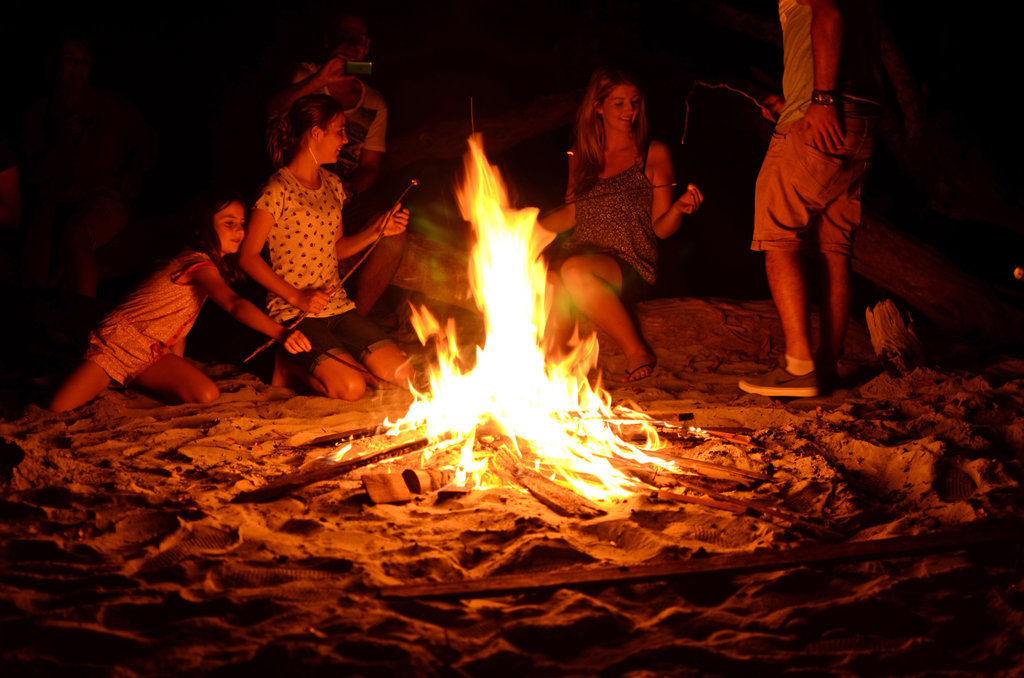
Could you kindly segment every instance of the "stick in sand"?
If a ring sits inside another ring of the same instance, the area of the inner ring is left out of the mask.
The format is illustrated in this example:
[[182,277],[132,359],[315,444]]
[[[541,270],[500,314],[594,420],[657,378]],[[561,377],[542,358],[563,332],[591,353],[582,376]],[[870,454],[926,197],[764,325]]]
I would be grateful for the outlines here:
[[[386,221],[373,242],[358,261],[353,265],[339,283],[331,288],[328,293],[332,296],[367,258],[380,241],[386,228]],[[394,202],[388,211],[386,219],[389,219],[408,191],[419,184],[418,179],[411,179],[409,184]],[[247,362],[277,341],[276,339],[270,339],[262,344],[242,361]],[[308,315],[309,311],[302,311],[286,328],[291,331]]]
[[1000,545],[1011,548],[1018,543],[1024,527],[1019,523],[986,523],[979,521],[961,529],[925,534],[831,544],[815,544],[776,551],[731,553],[703,558],[630,566],[582,567],[524,574],[494,575],[482,578],[448,582],[429,582],[383,587],[377,592],[384,599],[434,598],[476,598],[564,588],[576,588],[588,585],[611,585],[683,578],[713,573],[728,575],[854,562],[861,562],[945,552],[951,552]]

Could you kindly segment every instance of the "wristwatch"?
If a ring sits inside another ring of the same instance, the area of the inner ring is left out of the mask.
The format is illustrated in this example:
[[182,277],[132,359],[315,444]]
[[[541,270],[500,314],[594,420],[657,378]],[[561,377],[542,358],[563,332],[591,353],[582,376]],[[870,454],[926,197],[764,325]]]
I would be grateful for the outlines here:
[[818,90],[813,90],[811,98],[811,102],[816,104],[830,106],[835,106],[836,102],[834,94],[834,91]]

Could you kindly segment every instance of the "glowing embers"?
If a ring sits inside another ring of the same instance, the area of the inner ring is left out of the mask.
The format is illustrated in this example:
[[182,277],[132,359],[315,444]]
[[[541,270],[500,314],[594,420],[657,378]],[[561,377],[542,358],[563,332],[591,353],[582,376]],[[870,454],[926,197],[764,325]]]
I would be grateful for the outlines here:
[[[429,394],[416,394],[416,402],[392,430],[420,430],[437,443],[437,454],[458,454],[456,483],[487,487],[510,483],[509,474],[530,470],[597,501],[628,496],[640,485],[626,469],[641,464],[675,471],[675,463],[646,454],[662,445],[645,415],[620,407],[612,408],[608,392],[590,385],[585,375],[596,365],[598,353],[596,336],[580,342],[568,356],[558,361],[545,361],[542,342],[548,309],[546,294],[547,270],[539,255],[549,241],[536,226],[537,209],[515,210],[509,205],[506,189],[496,169],[488,163],[478,137],[472,137],[466,160],[466,178],[457,195],[463,216],[473,224],[476,240],[470,256],[470,280],[475,303],[485,316],[485,340],[468,359],[460,355],[453,321],[443,325],[424,308],[414,314],[412,321],[422,343],[433,337],[437,350],[437,367],[431,369]],[[621,436],[623,426],[641,430],[642,444],[634,444]]]

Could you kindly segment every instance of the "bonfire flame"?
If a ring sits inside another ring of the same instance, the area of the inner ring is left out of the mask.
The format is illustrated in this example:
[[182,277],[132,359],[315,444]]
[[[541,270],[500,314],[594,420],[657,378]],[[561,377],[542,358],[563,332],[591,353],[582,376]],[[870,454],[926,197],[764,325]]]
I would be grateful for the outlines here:
[[[416,401],[394,430],[421,428],[434,440],[462,446],[456,483],[488,486],[488,457],[474,443],[481,425],[511,440],[520,462],[594,500],[628,496],[638,484],[621,469],[632,464],[652,464],[673,470],[675,465],[643,453],[659,446],[657,435],[646,416],[622,407],[612,407],[609,393],[591,386],[585,376],[597,363],[598,347],[595,335],[578,343],[568,357],[546,362],[542,344],[547,313],[547,270],[539,255],[550,239],[537,225],[537,208],[513,209],[498,171],[487,162],[478,134],[470,139],[465,182],[457,194],[463,216],[474,225],[477,240],[470,257],[470,280],[475,302],[485,316],[485,344],[476,348],[475,365],[467,369],[459,351],[453,320],[443,326],[425,307],[413,313],[412,323],[422,343],[434,337],[439,364],[431,369],[429,394],[415,393]],[[624,441],[615,432],[622,423],[645,426],[647,439],[642,448]]]

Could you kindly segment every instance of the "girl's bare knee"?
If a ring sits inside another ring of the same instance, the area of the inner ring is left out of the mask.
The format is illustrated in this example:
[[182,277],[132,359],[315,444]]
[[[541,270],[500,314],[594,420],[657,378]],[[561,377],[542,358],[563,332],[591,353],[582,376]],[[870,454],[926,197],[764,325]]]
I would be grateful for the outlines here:
[[218,388],[212,381],[206,384],[198,385],[185,394],[184,401],[194,403],[209,403],[217,400],[220,396],[220,392]]
[[360,399],[364,395],[366,388],[365,380],[357,374],[336,377],[323,381],[327,397],[349,401],[355,401]]
[[415,377],[415,371],[410,360],[406,359],[395,368],[393,378],[388,381],[403,387],[407,387],[412,384]]

